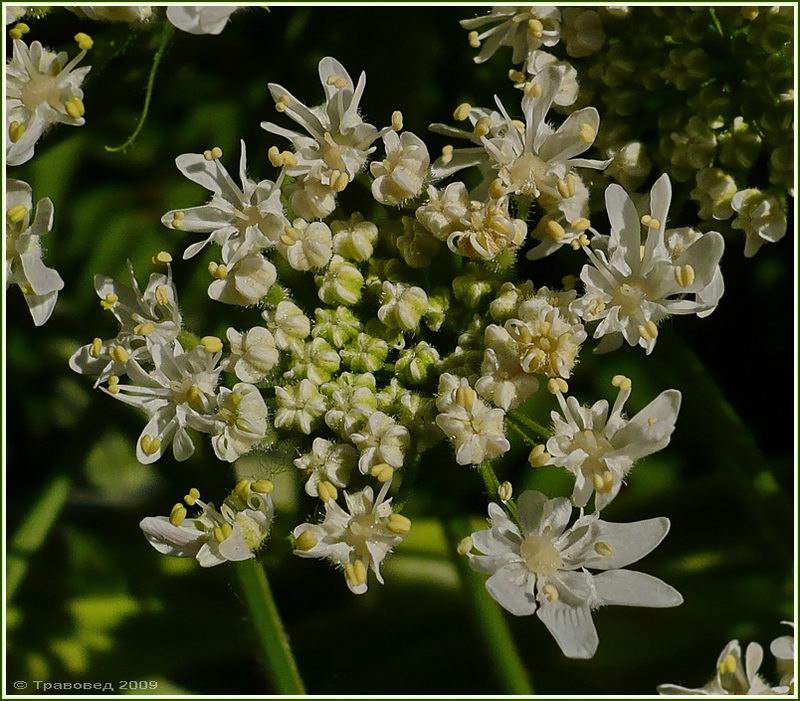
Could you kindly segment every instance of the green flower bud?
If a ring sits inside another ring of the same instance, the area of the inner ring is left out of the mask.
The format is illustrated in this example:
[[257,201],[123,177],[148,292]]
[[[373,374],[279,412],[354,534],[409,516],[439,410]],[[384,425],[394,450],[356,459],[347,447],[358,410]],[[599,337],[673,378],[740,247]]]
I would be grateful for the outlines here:
[[283,374],[287,380],[298,380],[306,378],[319,385],[330,380],[333,374],[339,370],[341,360],[339,355],[333,347],[323,338],[315,338],[310,342],[306,343],[301,354],[293,354],[289,370]]
[[319,308],[315,310],[316,323],[312,331],[312,337],[320,337],[326,340],[335,348],[340,349],[359,334],[357,333],[362,330],[362,324],[352,311],[346,307],[340,306],[332,309]]
[[707,168],[697,172],[696,179],[696,187],[690,192],[690,197],[699,203],[699,218],[706,220],[710,219],[725,220],[731,217],[733,213],[731,201],[737,190],[736,182],[732,177],[719,168]]
[[395,283],[384,281],[380,298],[381,306],[378,311],[378,319],[388,327],[399,329],[403,331],[413,331],[419,329],[419,324],[428,307],[428,300],[427,295],[423,289],[415,286],[410,286],[403,283]]
[[438,331],[441,327],[445,320],[447,312],[450,306],[450,294],[447,288],[441,287],[434,289],[432,294],[428,296],[428,310],[424,317],[425,322],[429,329],[433,331]]
[[352,371],[362,373],[375,372],[382,368],[389,351],[389,346],[387,342],[362,332],[352,341],[340,351],[341,358]]
[[441,243],[427,231],[413,217],[403,217],[402,221],[404,233],[396,239],[396,246],[408,266],[412,268],[427,268],[441,248]]
[[761,150],[761,137],[752,126],[741,117],[737,117],[731,127],[723,131],[719,136],[720,150],[719,160],[724,165],[734,168],[748,169],[754,164]]
[[408,349],[401,352],[399,357],[395,364],[395,372],[402,380],[409,384],[416,385],[422,384],[429,380],[434,375],[440,356],[436,348],[423,341]]
[[388,385],[384,386],[377,394],[378,409],[386,414],[393,415],[399,413],[401,397],[409,391],[401,384],[397,378],[392,378]]
[[358,268],[338,255],[334,255],[324,273],[315,277],[319,298],[327,304],[336,304],[353,305],[360,301],[364,284],[364,279]]
[[373,222],[365,221],[362,214],[356,211],[348,220],[336,220],[330,223],[333,234],[333,249],[335,253],[347,259],[358,262],[363,262],[368,260],[372,257],[375,245],[378,239],[378,228]]
[[468,308],[473,309],[480,304],[482,299],[492,293],[493,289],[493,283],[487,277],[487,272],[473,265],[469,265],[465,267],[466,274],[455,278],[452,283],[452,288],[455,298],[465,304]]

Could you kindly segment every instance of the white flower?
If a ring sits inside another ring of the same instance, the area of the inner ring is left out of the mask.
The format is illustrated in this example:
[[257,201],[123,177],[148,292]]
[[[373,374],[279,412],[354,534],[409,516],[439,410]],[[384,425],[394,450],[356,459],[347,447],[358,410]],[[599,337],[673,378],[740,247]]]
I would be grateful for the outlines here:
[[35,213],[33,211],[32,188],[26,183],[19,180],[9,179],[7,183],[6,200],[6,288],[15,283],[22,292],[36,326],[41,326],[48,320],[54,309],[59,291],[65,286],[58,272],[44,264],[41,238],[52,230],[54,210],[50,198],[44,198],[37,203]]
[[[484,170],[494,170],[502,188],[507,192],[539,198],[543,196],[555,203],[574,196],[574,185],[567,179],[574,168],[604,169],[609,162],[577,157],[593,146],[601,120],[594,106],[576,110],[555,130],[546,122],[547,114],[561,88],[565,73],[564,67],[549,65],[536,75],[521,101],[525,122],[513,121],[498,98],[495,98],[504,126],[493,130],[490,117],[478,117],[471,134],[445,125],[431,124],[431,131],[449,136],[465,136],[474,142],[478,138],[482,148],[456,149],[446,156],[440,157],[432,166],[432,176],[438,179],[470,166],[479,166]],[[470,110],[469,117],[471,122],[475,110]]]
[[312,427],[326,411],[326,403],[317,386],[308,379],[303,379],[297,384],[286,387],[275,387],[277,407],[274,423],[275,427],[290,430],[294,428],[307,435],[311,433]]
[[231,389],[221,387],[216,398],[216,412],[212,415],[190,415],[188,419],[189,425],[212,436],[212,443],[217,459],[231,463],[250,451],[254,446],[265,438],[267,430],[267,407],[259,390],[251,384],[238,383]]
[[82,50],[70,61],[66,52],[55,53],[42,47],[41,42],[35,41],[28,46],[20,40],[13,40],[13,56],[6,66],[6,161],[8,165],[19,165],[33,158],[35,145],[47,128],[56,123],[81,126],[85,123],[82,84],[91,67],[76,68],[88,51]]
[[311,451],[294,460],[294,465],[306,475],[305,490],[309,496],[318,496],[317,488],[321,481],[326,481],[341,489],[347,485],[351,472],[357,461],[358,454],[353,446],[346,444],[338,444],[317,436],[313,442]]
[[464,182],[453,182],[441,191],[432,186],[427,187],[428,201],[417,209],[415,215],[418,221],[432,234],[439,240],[446,241],[451,233],[458,228],[462,220],[466,217],[470,207],[469,195]]
[[468,380],[445,373],[440,376],[436,405],[440,413],[436,416],[436,423],[453,445],[456,462],[460,465],[477,465],[485,460],[495,458],[509,450],[510,444],[504,434],[504,411],[499,408],[490,408],[481,400],[470,386]]
[[599,51],[605,43],[606,37],[602,27],[602,22],[597,11],[580,8],[568,7],[563,10],[563,23],[561,29],[561,37],[566,45],[566,52],[570,57],[577,58],[589,56]]
[[636,461],[661,450],[667,446],[674,430],[681,402],[681,392],[673,389],[664,391],[629,420],[623,413],[624,406],[631,393],[631,380],[618,374],[612,382],[620,390],[609,415],[609,403],[603,399],[590,406],[583,406],[573,397],[564,397],[560,390],[556,394],[562,413],[552,411],[553,435],[547,442],[547,451],[551,457],[549,463],[563,467],[576,476],[572,497],[576,506],[585,507],[594,491],[596,512],[602,510],[616,497],[624,480]]
[[732,222],[733,228],[744,230],[746,236],[745,249],[745,257],[753,257],[765,242],[773,243],[783,238],[786,233],[787,223],[786,213],[782,202],[775,197],[762,192],[754,187],[736,192],[731,201],[731,206],[737,215]]
[[324,57],[319,64],[319,75],[325,95],[325,102],[317,107],[309,108],[280,85],[271,82],[268,87],[279,112],[283,112],[304,129],[308,135],[289,130],[269,122],[264,122],[260,125],[269,132],[291,140],[295,152],[290,164],[285,164],[285,173],[290,176],[318,182],[336,192],[344,190],[366,164],[369,154],[374,151],[373,143],[382,133],[373,126],[363,121],[359,113],[359,105],[367,81],[363,71],[356,86],[343,65],[331,57]]
[[223,31],[232,14],[241,8],[237,6],[195,6],[173,5],[166,8],[166,15],[169,22],[182,31],[197,35],[218,35]]
[[628,191],[634,191],[641,185],[650,173],[652,165],[644,144],[637,141],[632,141],[617,147],[607,148],[604,154],[613,159],[604,173],[618,182]]
[[202,345],[186,353],[179,342],[167,345],[153,344],[150,349],[154,369],[146,370],[135,357],[127,360],[126,369],[130,384],[116,384],[102,390],[109,395],[144,412],[149,419],[136,444],[137,459],[143,464],[150,464],[158,460],[171,443],[175,460],[182,461],[188,459],[194,451],[194,445],[187,428],[195,416],[208,414],[212,411],[218,379],[221,368],[217,367],[221,353],[208,353]]
[[[240,306],[248,306],[256,304],[265,296],[278,277],[275,266],[260,253],[252,253],[240,259],[230,268],[225,267],[224,277],[216,279],[209,285],[208,292],[210,298],[223,303]],[[221,264],[217,269],[223,269]]]
[[763,657],[762,647],[756,643],[750,643],[747,647],[744,660],[742,656],[742,651],[738,640],[732,640],[724,648],[718,659],[715,677],[704,686],[694,689],[672,684],[663,684],[658,687],[659,694],[666,695],[771,695],[775,693],[761,677],[758,673]]
[[333,255],[327,268],[322,275],[316,277],[319,299],[329,305],[354,305],[360,301],[364,284],[364,277],[358,268],[354,264],[338,255]]
[[126,373],[128,359],[132,358],[141,363],[148,363],[152,359],[150,350],[152,345],[172,345],[182,328],[182,318],[177,301],[177,291],[172,280],[171,267],[167,266],[167,274],[152,273],[143,292],[140,288],[130,261],[128,267],[130,286],[123,285],[104,275],[95,276],[95,289],[102,308],[112,314],[120,325],[116,338],[105,340],[97,337],[90,343],[78,349],[71,357],[69,363],[72,370],[79,373],[96,377],[95,388],[113,375],[119,377]]
[[309,223],[302,219],[295,219],[291,226],[287,226],[278,241],[278,249],[294,270],[307,271],[324,267],[332,257],[332,237],[330,228],[324,222],[315,222]]
[[311,331],[310,321],[296,304],[288,300],[280,301],[274,311],[264,311],[262,316],[267,323],[268,328],[272,330],[277,347],[282,350],[290,350],[296,353],[301,353],[303,349],[305,340],[309,335]]
[[537,379],[523,369],[516,343],[501,326],[489,325],[485,332],[485,347],[481,370],[481,377],[475,382],[475,388],[479,395],[506,412],[515,408],[538,390],[539,384]]
[[329,382],[322,386],[321,390],[328,398],[329,408],[325,415],[325,423],[344,438],[349,440],[353,433],[361,428],[372,413],[377,410],[376,384],[375,377],[371,373],[355,374],[348,372],[343,372],[335,381]]
[[114,22],[143,22],[150,19],[152,15],[152,6],[142,5],[112,6],[102,5],[82,5],[80,6],[69,6],[66,8],[80,17],[85,17],[92,20]]
[[237,378],[244,382],[255,383],[263,381],[279,361],[279,355],[274,337],[270,331],[263,327],[254,327],[245,333],[241,333],[232,328],[227,329],[227,337],[231,347],[230,355],[227,360],[224,367],[235,374]]
[[352,494],[345,492],[346,511],[339,506],[334,499],[326,499],[325,504],[325,518],[320,524],[304,523],[294,529],[295,546],[294,554],[306,558],[324,558],[343,570],[347,587],[355,594],[364,594],[367,590],[368,569],[372,570],[378,582],[383,583],[379,567],[388,554],[405,539],[410,529],[411,521],[402,515],[393,513],[391,499],[385,499],[391,482],[386,482],[375,499],[370,486]]
[[392,130],[382,136],[386,154],[383,161],[373,161],[370,166],[371,175],[375,178],[372,184],[372,194],[378,202],[391,206],[397,206],[420,195],[427,177],[430,159],[426,145],[419,137],[407,131],[399,135]]
[[[202,567],[212,567],[228,561],[240,561],[255,557],[255,552],[263,543],[269,534],[274,517],[274,507],[269,493],[259,493],[253,490],[248,490],[246,502],[237,495],[231,495],[224,501],[220,510],[216,510],[213,504],[207,504],[198,499],[192,499],[191,503],[201,508],[200,514],[193,518],[185,518],[186,511],[181,504],[176,504],[170,517],[161,516],[144,518],[139,524],[149,543],[160,553],[180,557],[195,557]],[[260,485],[256,481],[253,486]]]
[[466,257],[493,260],[503,252],[518,248],[524,242],[527,232],[527,225],[523,220],[514,218],[509,214],[507,198],[496,200],[490,199],[483,203],[476,203],[470,207],[470,211],[454,229],[447,239],[448,246],[453,252]]
[[[518,498],[519,522],[511,520],[498,504],[489,504],[490,528],[472,534],[472,543],[477,552],[469,554],[470,564],[474,570],[491,575],[486,583],[487,592],[504,608],[517,617],[536,613],[555,639],[565,656],[572,658],[591,658],[597,649],[598,639],[591,614],[592,610],[604,605],[670,607],[682,604],[682,597],[676,590],[655,577],[623,568],[643,558],[661,542],[669,530],[669,519],[659,518],[631,523],[610,523],[599,520],[596,514],[580,517],[568,528],[573,508],[566,498],[548,499],[544,494],[534,491],[525,491]],[[587,570],[601,570],[597,575]]]
[[461,20],[461,26],[470,31],[469,40],[471,46],[482,49],[474,59],[477,64],[490,59],[501,46],[512,47],[512,63],[522,63],[530,52],[544,46],[551,47],[559,42],[561,16],[559,10],[552,6],[494,6],[489,14],[476,18]]
[[[607,251],[583,246],[592,263],[584,266],[580,276],[585,286],[585,294],[570,307],[587,322],[600,321],[594,332],[594,338],[608,337],[598,346],[598,350],[609,350],[619,345],[623,337],[630,346],[640,345],[649,354],[655,346],[658,333],[657,324],[674,314],[696,314],[713,311],[716,304],[701,299],[702,294],[720,273],[718,265],[724,249],[724,241],[718,232],[708,232],[689,246],[678,259],[674,261],[665,243],[665,228],[671,197],[671,183],[666,173],[656,181],[650,193],[650,213],[640,219],[633,201],[619,185],[613,184],[606,189],[606,208],[611,225],[611,234],[607,241]],[[647,234],[643,244],[641,230],[646,227]]]
[[387,327],[399,329],[403,331],[413,331],[419,328],[419,324],[422,317],[428,309],[428,296],[422,288],[401,283],[394,283],[384,280],[381,295],[381,305],[378,311],[378,317]]
[[282,209],[280,184],[265,180],[257,183],[247,177],[246,147],[242,140],[239,174],[242,186],[237,185],[221,162],[222,151],[216,147],[201,154],[183,154],[174,161],[183,175],[211,192],[212,196],[207,204],[186,209],[172,210],[162,216],[162,224],[175,230],[206,234],[206,238],[187,247],[183,255],[184,260],[197,255],[210,241],[222,246],[222,259],[227,266],[233,265],[246,256],[277,244],[288,223]]
[[13,22],[16,22],[26,15],[33,6],[11,5],[7,5],[4,7],[5,17],[5,24],[7,25]]
[[526,62],[525,69],[530,77],[514,74],[515,82],[514,87],[523,90],[535,90],[532,86],[536,77],[549,66],[558,66],[562,72],[562,78],[558,90],[553,99],[553,104],[563,107],[572,105],[576,101],[578,94],[577,70],[566,61],[559,60],[556,56],[545,51],[537,50],[530,53]]
[[357,432],[349,437],[361,453],[358,462],[359,469],[362,474],[367,474],[373,466],[380,464],[386,464],[396,469],[402,467],[405,454],[410,445],[410,436],[408,430],[399,424],[391,417],[380,411],[376,411],[369,416],[365,425]]
[[[795,679],[794,675],[795,643],[794,635],[787,635],[774,639],[770,645],[770,650],[772,654],[776,659],[778,671],[781,676],[780,683],[785,689],[780,693],[794,693],[794,687]],[[789,621],[781,622],[791,627],[794,634],[794,624]]]
[[336,192],[330,187],[313,178],[307,178],[303,180],[297,181],[286,187],[286,192],[289,198],[291,207],[295,214],[308,220],[323,219],[330,215],[336,208]]
[[344,258],[358,262],[365,262],[371,258],[378,238],[378,230],[376,225],[370,221],[366,221],[360,213],[356,212],[347,221],[338,220],[331,222],[331,229],[333,233],[333,249],[335,253]]
[[292,361],[290,369],[284,373],[284,378],[291,380],[302,378],[307,378],[318,386],[330,380],[333,374],[339,370],[341,359],[336,350],[324,338],[318,337],[306,343],[300,353],[293,353]]

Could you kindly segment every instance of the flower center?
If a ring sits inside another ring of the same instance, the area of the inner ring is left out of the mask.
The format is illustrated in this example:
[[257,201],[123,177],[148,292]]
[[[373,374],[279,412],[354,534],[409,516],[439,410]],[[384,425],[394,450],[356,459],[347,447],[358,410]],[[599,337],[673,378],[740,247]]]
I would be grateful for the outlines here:
[[622,282],[614,293],[611,302],[612,306],[619,306],[624,314],[628,316],[635,316],[637,311],[641,308],[642,302],[648,299],[649,295],[646,283],[643,279],[631,277]]
[[614,450],[611,444],[600,432],[592,430],[584,430],[575,435],[572,442],[572,449],[582,449],[588,456],[585,460],[582,467],[585,473],[590,475],[596,473],[600,474],[606,472],[607,468],[603,460],[606,454]]
[[548,576],[559,570],[563,564],[560,554],[549,538],[536,535],[530,535],[523,540],[520,546],[520,555],[530,571],[538,576]]
[[515,160],[508,169],[511,189],[518,194],[524,194],[536,197],[540,194],[542,184],[547,172],[547,163],[535,154],[527,152]]
[[345,537],[346,542],[354,548],[358,557],[363,557],[368,554],[367,543],[373,538],[378,526],[376,522],[375,516],[371,511],[352,518],[349,523]]
[[31,79],[24,85],[21,97],[23,103],[30,111],[34,111],[41,104],[46,102],[56,109],[61,106],[59,82],[58,77],[45,74],[31,75]]

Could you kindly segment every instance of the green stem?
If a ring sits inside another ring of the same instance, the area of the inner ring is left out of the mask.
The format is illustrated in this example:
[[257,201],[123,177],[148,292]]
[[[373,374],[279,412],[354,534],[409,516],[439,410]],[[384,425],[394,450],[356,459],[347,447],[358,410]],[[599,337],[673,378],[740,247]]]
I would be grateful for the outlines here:
[[154,88],[155,79],[159,65],[165,53],[167,47],[174,33],[175,29],[171,22],[165,21],[163,27],[159,46],[155,54],[148,79],[143,107],[138,121],[133,131],[126,141],[117,146],[105,146],[105,150],[109,152],[117,152],[122,151],[131,146],[138,136],[142,129],[147,117]]
[[522,440],[532,446],[536,446],[537,441],[532,438],[520,428],[517,424],[512,421],[508,421],[507,426],[510,428],[520,436]]
[[274,682],[275,690],[278,694],[306,694],[305,688],[290,646],[289,640],[283,625],[263,566],[255,559],[250,559],[235,564],[242,590],[258,640],[267,670]]
[[446,532],[464,590],[470,601],[475,623],[482,638],[498,679],[505,693],[516,695],[532,695],[534,691],[527,671],[520,656],[506,620],[499,606],[490,598],[485,589],[483,577],[470,569],[467,558],[456,554],[456,548],[462,537],[471,531],[468,519],[458,519],[444,523]]
[[[500,482],[490,462],[485,461],[478,465],[478,470],[490,499],[500,499],[498,492]],[[506,507],[515,519],[518,519],[518,509],[513,499],[509,499],[508,501],[502,502]]]
[[552,436],[552,433],[545,427],[521,413],[515,412],[508,412],[507,417],[528,428],[538,435],[541,438],[546,440]]
[[405,466],[401,484],[396,496],[393,501],[395,512],[401,512],[407,503],[411,490],[415,483],[418,475],[421,462],[421,453],[415,452]]
[[36,502],[13,536],[9,545],[7,562],[6,603],[10,602],[26,574],[31,557],[43,544],[67,501],[71,486],[71,478],[64,474],[56,477],[39,496]]

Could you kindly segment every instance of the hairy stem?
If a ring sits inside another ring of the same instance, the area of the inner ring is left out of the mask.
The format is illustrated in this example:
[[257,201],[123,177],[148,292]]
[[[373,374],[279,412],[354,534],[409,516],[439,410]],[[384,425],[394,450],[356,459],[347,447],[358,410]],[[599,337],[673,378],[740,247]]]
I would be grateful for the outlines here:
[[281,619],[263,566],[255,558],[236,563],[236,568],[241,587],[258,640],[264,666],[274,682],[275,691],[279,694],[306,694],[305,688],[290,646],[289,640]]
[[535,433],[540,438],[545,440],[551,437],[553,433],[537,422],[521,413],[515,412],[509,412],[506,416],[518,424],[527,428]]

